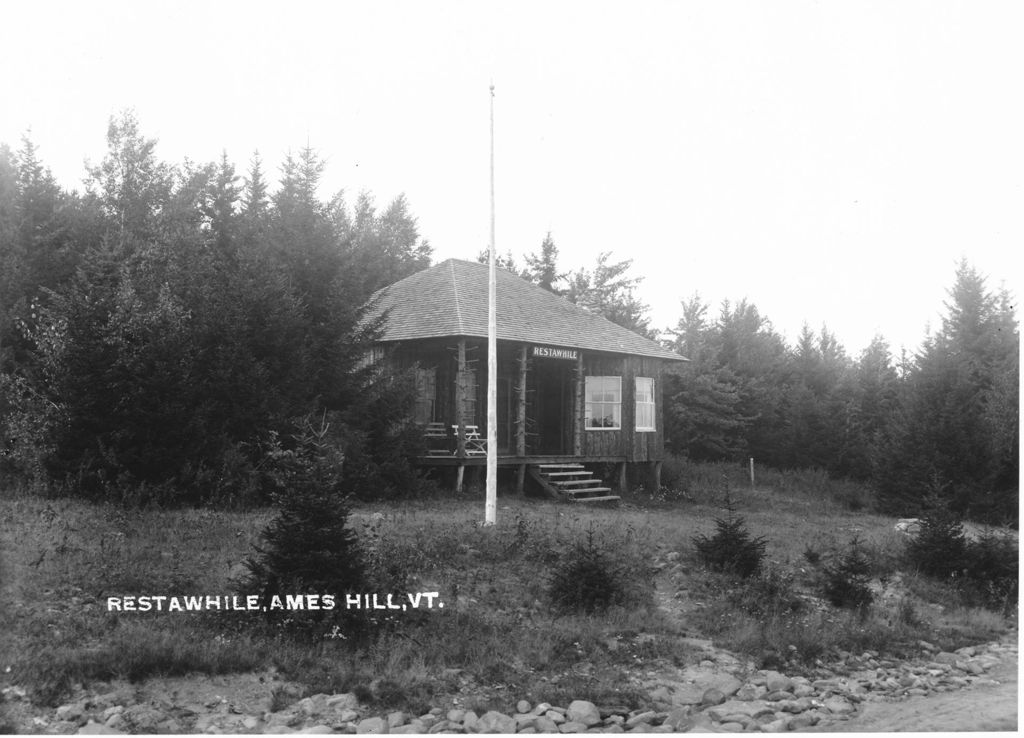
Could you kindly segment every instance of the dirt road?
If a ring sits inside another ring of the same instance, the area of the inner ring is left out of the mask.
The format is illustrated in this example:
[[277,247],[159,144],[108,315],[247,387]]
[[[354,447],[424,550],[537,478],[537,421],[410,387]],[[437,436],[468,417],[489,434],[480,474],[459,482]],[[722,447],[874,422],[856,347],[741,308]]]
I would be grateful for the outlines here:
[[987,675],[998,684],[984,684],[961,690],[924,697],[914,697],[899,703],[872,702],[864,705],[862,711],[849,720],[832,724],[820,730],[827,732],[910,732],[933,731],[1016,731],[1018,723],[1018,678],[1017,663],[1014,659],[995,668]]

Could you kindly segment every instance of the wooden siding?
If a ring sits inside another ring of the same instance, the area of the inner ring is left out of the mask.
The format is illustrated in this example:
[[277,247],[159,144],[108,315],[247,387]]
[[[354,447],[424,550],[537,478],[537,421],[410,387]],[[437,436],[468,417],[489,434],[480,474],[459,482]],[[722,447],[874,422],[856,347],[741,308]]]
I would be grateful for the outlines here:
[[[635,462],[659,461],[664,458],[664,435],[663,360],[651,357],[590,352],[581,352],[581,361],[565,362],[572,380],[566,388],[572,418],[565,426],[565,454],[585,458],[615,458]],[[391,365],[403,369],[416,365],[436,370],[436,418],[447,425],[457,423],[459,418],[456,406],[458,371],[458,337],[401,342],[390,355]],[[621,426],[618,430],[584,429],[585,393],[576,391],[575,378],[580,362],[585,376],[621,376]],[[522,343],[499,342],[498,369],[500,380],[508,383],[507,391],[498,393],[508,406],[502,414],[499,453],[514,456],[518,450],[518,392]],[[466,339],[467,368],[475,373],[475,385],[462,376],[464,391],[475,394],[475,403],[471,401],[463,405],[475,405],[473,418],[465,418],[464,422],[478,425],[485,434],[487,398],[486,343],[477,339]],[[655,416],[655,431],[635,431],[635,380],[637,376],[654,378]],[[536,455],[531,440],[526,438],[526,455]],[[527,363],[528,372],[535,371],[537,360],[531,358]],[[530,398],[527,413],[534,413],[535,399]],[[533,422],[532,414],[526,426]]]
[[[650,461],[661,460],[664,456],[664,435],[662,386],[662,364],[660,360],[646,357],[588,353],[583,355],[584,376],[621,376],[621,426],[619,430],[583,429],[582,456],[625,456],[630,461]],[[654,378],[655,416],[655,431],[635,431],[635,380],[637,376]],[[578,409],[577,422],[582,424],[585,407]]]

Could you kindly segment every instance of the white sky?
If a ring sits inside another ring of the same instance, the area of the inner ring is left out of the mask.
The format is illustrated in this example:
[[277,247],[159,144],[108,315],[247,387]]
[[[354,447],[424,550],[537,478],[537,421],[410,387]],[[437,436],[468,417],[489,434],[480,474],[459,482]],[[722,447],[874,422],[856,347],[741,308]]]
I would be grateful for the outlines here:
[[65,186],[80,188],[84,159],[102,159],[108,117],[130,106],[166,161],[213,161],[224,149],[243,173],[255,148],[273,174],[287,150],[310,144],[329,161],[322,195],[369,189],[381,206],[403,191],[438,259],[475,257],[489,239],[488,84],[496,84],[497,248],[517,256],[537,250],[550,229],[566,268],[590,267],[601,250],[632,260],[658,329],[676,324],[680,300],[697,292],[713,303],[747,297],[792,341],[805,320],[816,330],[825,322],[854,356],[879,332],[898,348],[917,348],[929,322],[936,327],[958,258],[965,256],[996,286],[1003,282],[1019,297],[1024,163],[1024,5],[1014,2],[505,2],[93,2],[59,3],[22,0],[0,4],[0,140],[16,148],[29,127],[43,159]]

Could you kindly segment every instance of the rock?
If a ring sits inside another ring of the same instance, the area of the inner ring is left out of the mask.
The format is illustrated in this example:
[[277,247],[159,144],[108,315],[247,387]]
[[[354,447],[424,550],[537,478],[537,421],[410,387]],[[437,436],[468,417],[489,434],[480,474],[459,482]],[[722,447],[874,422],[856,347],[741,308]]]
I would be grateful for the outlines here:
[[295,708],[306,716],[320,715],[329,711],[327,704],[328,695],[324,694],[317,694],[300,700],[296,703]]
[[475,711],[470,710],[465,713],[462,720],[462,724],[465,729],[470,732],[476,732],[478,727],[479,719]]
[[84,700],[78,702],[62,705],[56,709],[56,718],[58,721],[77,722],[84,722],[86,710]]
[[796,684],[792,690],[795,697],[798,698],[809,697],[815,694],[815,690],[810,684]]
[[0,690],[0,695],[4,700],[13,701],[24,700],[27,696],[27,692],[22,686],[14,685]]
[[105,709],[114,706],[118,706],[132,703],[134,695],[132,690],[124,688],[97,695],[91,698],[92,706],[99,709]]
[[[266,716],[266,722],[271,726],[285,726],[292,727],[302,721],[301,717],[290,710],[279,711]],[[208,722],[215,716],[209,715],[204,715],[197,722],[195,729],[198,732],[205,732],[205,727],[200,727],[201,723]]]
[[748,683],[748,684],[742,686],[735,694],[736,699],[747,701],[758,699],[766,693],[765,687]]
[[325,706],[333,711],[337,711],[347,709],[354,710],[359,707],[358,699],[353,693],[341,693],[333,695],[327,697],[325,701]]
[[125,735],[128,733],[111,728],[107,726],[90,720],[82,727],[78,729],[77,734],[82,735],[94,735],[98,734],[119,735]]
[[575,721],[567,721],[558,726],[559,733],[583,733],[587,731],[588,727],[585,723]]
[[268,727],[263,730],[264,734],[291,734],[296,732],[296,730],[286,725],[276,724]]
[[792,690],[794,684],[791,678],[776,671],[767,671],[765,685],[769,693],[778,691],[787,692]]
[[574,700],[569,706],[566,717],[569,722],[577,722],[581,723],[588,728],[601,722],[600,712],[594,703],[583,700]]
[[690,708],[678,708],[669,712],[662,725],[667,725],[679,732],[683,732],[694,725],[695,721]]
[[407,720],[405,713],[400,711],[395,711],[390,713],[386,717],[386,719],[389,729],[401,726],[405,724]]
[[735,714],[746,715],[752,718],[756,718],[765,714],[774,715],[774,707],[763,701],[752,701],[730,700],[718,706],[709,708],[704,712],[716,722],[721,722],[726,716],[730,716]]
[[519,700],[516,706],[517,712],[522,714],[531,712],[531,704],[526,700]]
[[817,715],[807,713],[803,713],[793,717],[790,721],[789,726],[791,730],[798,730],[811,727],[817,724],[819,719]]
[[384,718],[378,717],[371,717],[361,720],[357,725],[356,732],[359,734],[382,734],[388,732],[388,725]]
[[760,730],[766,733],[785,732],[789,730],[789,720],[786,718],[778,718],[760,725]]
[[772,691],[765,695],[763,699],[770,702],[777,702],[791,700],[796,697],[793,693],[786,691]]
[[[446,720],[441,720],[431,726],[427,732],[430,734],[436,734],[448,731],[458,732],[462,732],[461,728],[458,724],[452,723]],[[421,721],[421,727],[423,724]]]
[[933,661],[940,664],[945,664],[954,665],[959,658],[957,654],[948,652],[941,652],[933,656]]
[[450,722],[459,723],[461,724],[466,712],[465,710],[457,709],[452,709],[447,712],[446,717]]
[[653,711],[645,711],[629,718],[625,722],[625,728],[632,729],[642,723],[651,724],[657,713]]
[[304,734],[330,734],[334,732],[330,726],[323,724],[317,724],[300,730],[297,732]]
[[527,727],[534,727],[539,716],[520,713],[513,716],[512,717],[515,722],[516,728],[516,732],[522,732],[523,729]]
[[560,724],[566,721],[566,716],[562,713],[556,710],[552,709],[545,713],[545,716],[557,724]]
[[[652,701],[659,703],[670,703],[674,702],[678,703],[687,704],[686,702],[678,699],[673,699],[672,693],[670,691],[665,685],[652,690],[649,694]],[[695,701],[688,704],[697,704],[699,701],[699,694]]]
[[477,724],[477,732],[482,733],[497,733],[506,734],[515,733],[516,724],[513,718],[509,717],[498,711],[491,710],[482,715]]
[[853,705],[845,699],[840,697],[833,697],[824,701],[824,707],[829,710],[832,714],[845,715],[853,713],[855,709]]
[[157,727],[156,732],[160,734],[178,734],[186,732],[182,725],[178,721],[173,718],[168,718],[160,723]]
[[558,725],[553,720],[543,715],[541,715],[536,717],[534,724],[535,729],[539,733],[553,733],[558,732]]
[[534,715],[544,715],[547,711],[551,709],[551,703],[543,702],[536,705],[531,711]]
[[415,720],[407,724],[391,729],[391,734],[420,734],[428,732],[427,728],[419,720]]
[[121,715],[129,725],[133,728],[133,732],[146,733],[153,733],[157,732],[157,726],[165,720],[167,716],[162,712],[147,705],[137,704],[125,709]]
[[129,727],[123,717],[120,713],[115,713],[105,720],[104,721],[104,725],[108,728],[114,730],[120,730],[124,729],[126,732]]
[[701,701],[701,705],[710,705],[712,706],[721,704],[726,701],[726,696],[722,691],[713,687],[706,690],[702,696]]
[[736,713],[737,714],[732,714],[721,716],[721,723],[737,723],[745,727],[749,726],[756,725],[756,721],[748,715]]
[[731,722],[725,722],[720,724],[719,728],[724,732],[735,733],[743,732],[745,726],[738,722],[729,721]]

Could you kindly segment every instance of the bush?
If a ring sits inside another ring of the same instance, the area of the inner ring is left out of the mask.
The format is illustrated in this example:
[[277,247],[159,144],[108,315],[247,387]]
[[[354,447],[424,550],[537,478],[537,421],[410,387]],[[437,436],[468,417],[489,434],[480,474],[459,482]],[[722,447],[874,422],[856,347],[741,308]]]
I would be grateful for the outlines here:
[[966,549],[964,575],[965,580],[961,586],[988,607],[1008,612],[1017,602],[1019,591],[1019,548],[1017,542],[1007,535],[1001,535],[991,531],[986,531],[976,540],[968,543]]
[[942,500],[934,496],[926,502],[926,511],[921,520],[921,530],[907,543],[906,556],[908,563],[922,573],[935,578],[950,578],[963,570],[966,559],[967,543],[962,524],[959,519]]
[[873,601],[874,595],[869,586],[872,564],[856,536],[850,542],[848,548],[823,565],[823,593],[832,605],[845,608],[858,609],[866,608]]
[[[639,584],[635,577],[636,572],[630,572],[628,563],[615,559],[599,548],[594,539],[594,530],[590,527],[583,541],[576,540],[557,563],[548,581],[548,595],[558,611],[591,613],[604,611],[614,605],[636,605],[637,599],[632,595]],[[651,596],[648,589],[647,600]]]
[[[329,437],[329,425],[324,417],[315,424],[308,418],[301,420],[294,450],[280,450],[276,455],[275,476],[280,489],[273,495],[279,507],[278,515],[261,534],[265,547],[257,547],[256,554],[245,561],[251,575],[245,589],[260,593],[265,607],[269,607],[273,597],[288,594],[334,594],[338,603],[344,603],[344,593],[362,591],[365,579],[363,559],[355,533],[348,527],[349,508],[340,488],[341,453]],[[323,610],[317,612],[316,619],[322,619]]]
[[724,505],[727,515],[723,518],[716,518],[716,532],[711,538],[701,535],[693,539],[699,558],[705,565],[714,570],[733,573],[745,578],[750,577],[758,571],[763,561],[767,541],[763,536],[753,537],[747,529],[744,519],[736,515],[734,506],[727,490],[725,496]]
[[730,593],[729,600],[737,609],[762,619],[788,613],[800,612],[804,607],[804,602],[797,596],[793,574],[773,567],[762,567],[756,575],[746,580],[744,585]]

